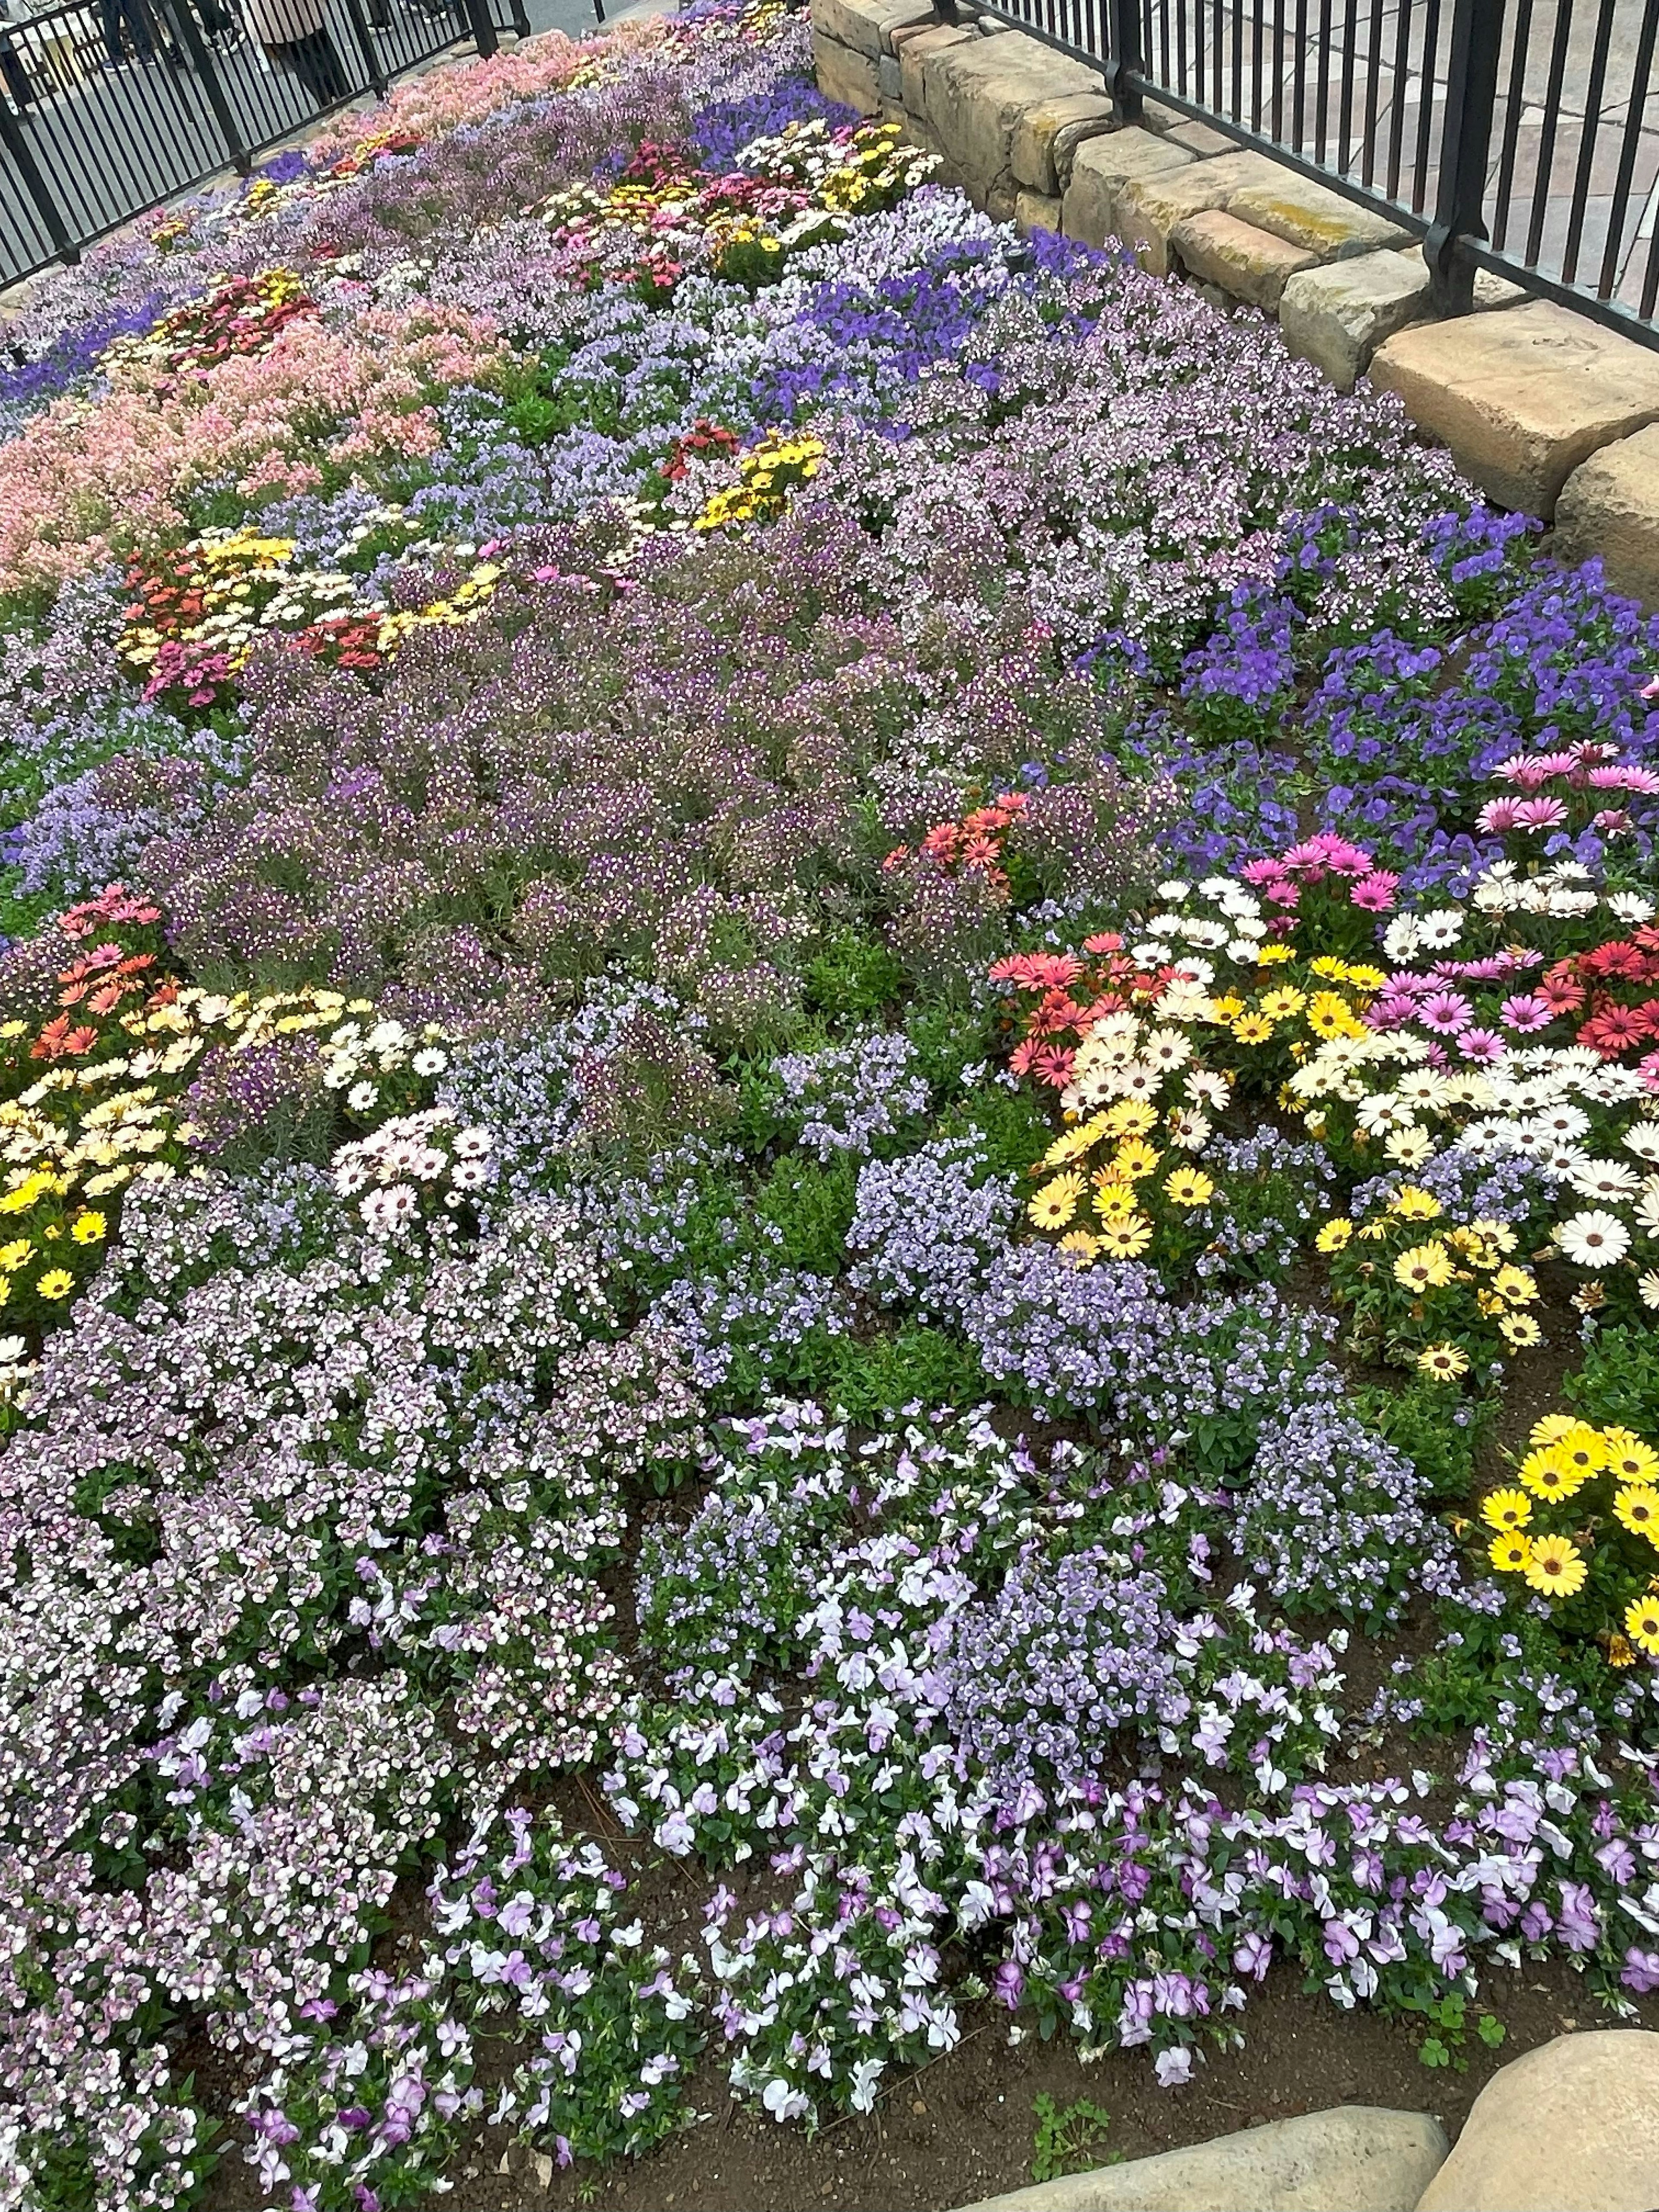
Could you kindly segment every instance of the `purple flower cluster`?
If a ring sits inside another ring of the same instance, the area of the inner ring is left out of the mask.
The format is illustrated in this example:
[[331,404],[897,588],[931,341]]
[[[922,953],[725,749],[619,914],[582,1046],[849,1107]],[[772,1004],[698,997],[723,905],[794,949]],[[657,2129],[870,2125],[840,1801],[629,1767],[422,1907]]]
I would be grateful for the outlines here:
[[983,1143],[970,1138],[935,1139],[893,1160],[871,1159],[860,1170],[854,1217],[847,1232],[850,1283],[884,1304],[908,1307],[924,1321],[956,1322],[981,1288],[987,1267],[1005,1245],[1019,1207],[1012,1177],[988,1175]]
[[932,1097],[927,1081],[918,1071],[915,1048],[902,1032],[884,1030],[806,1053],[781,1054],[773,1062],[773,1074],[783,1091],[788,1117],[799,1123],[799,1142],[824,1161],[841,1152],[866,1158],[879,1140],[897,1136],[902,1123],[925,1112]]

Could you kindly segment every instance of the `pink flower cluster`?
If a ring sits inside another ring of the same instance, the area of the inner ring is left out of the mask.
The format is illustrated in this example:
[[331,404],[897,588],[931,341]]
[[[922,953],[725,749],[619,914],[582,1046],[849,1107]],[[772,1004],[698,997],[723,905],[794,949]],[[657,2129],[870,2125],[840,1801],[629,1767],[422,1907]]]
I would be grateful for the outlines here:
[[[1479,828],[1486,834],[1535,833],[1568,828],[1585,798],[1626,793],[1649,797],[1659,795],[1659,773],[1620,759],[1618,745],[1587,739],[1562,750],[1513,757],[1493,770],[1494,778],[1518,786],[1525,797],[1504,796],[1487,803],[1479,814]],[[1603,835],[1616,834],[1631,827],[1629,811],[1621,805],[1608,805],[1590,814],[1589,825]]]
[[1282,855],[1248,862],[1241,872],[1267,905],[1289,911],[1298,906],[1303,888],[1334,878],[1348,883],[1348,902],[1363,911],[1382,915],[1394,909],[1401,881],[1398,875],[1376,867],[1371,854],[1334,831],[1322,831],[1289,848]]

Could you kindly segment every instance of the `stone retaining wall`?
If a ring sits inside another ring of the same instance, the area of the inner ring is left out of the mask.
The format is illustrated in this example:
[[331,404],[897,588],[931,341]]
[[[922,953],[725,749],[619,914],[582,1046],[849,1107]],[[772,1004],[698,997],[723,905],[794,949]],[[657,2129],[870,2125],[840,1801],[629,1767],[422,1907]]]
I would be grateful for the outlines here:
[[1347,392],[1361,376],[1398,394],[1414,422],[1448,444],[1465,472],[1494,501],[1555,523],[1561,550],[1575,560],[1601,555],[1612,581],[1659,608],[1659,354],[1489,276],[1478,280],[1475,313],[1448,322],[1433,319],[1423,253],[1402,228],[1210,129],[1148,100],[1142,126],[1115,130],[1099,71],[988,16],[950,26],[936,20],[930,0],[810,0],[818,79],[823,91],[867,115],[895,121],[942,161],[939,173],[994,216],[1100,245],[1118,237],[1153,274],[1184,274],[1220,300],[1275,316],[1288,345]]

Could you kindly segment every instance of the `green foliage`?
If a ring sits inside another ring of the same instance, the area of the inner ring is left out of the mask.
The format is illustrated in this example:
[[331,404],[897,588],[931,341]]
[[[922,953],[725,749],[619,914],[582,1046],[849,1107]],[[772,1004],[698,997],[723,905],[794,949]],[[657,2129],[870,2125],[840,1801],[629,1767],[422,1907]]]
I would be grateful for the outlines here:
[[819,1328],[806,1331],[798,1345],[735,1346],[729,1376],[714,1398],[717,1411],[748,1412],[780,1390],[808,1396],[856,1421],[870,1423],[912,1406],[969,1407],[985,1401],[991,1389],[975,1356],[963,1341],[951,1333],[913,1323],[860,1340]]
[[1426,1377],[1415,1377],[1396,1388],[1383,1384],[1364,1385],[1353,1393],[1353,1412],[1410,1460],[1437,1499],[1466,1499],[1471,1493],[1476,1457],[1491,1431],[1499,1407],[1496,1396],[1474,1401],[1462,1399],[1446,1385]]
[[845,1265],[845,1242],[855,1204],[858,1162],[844,1153],[821,1165],[793,1151],[781,1157],[754,1196],[754,1210],[760,1220],[771,1224],[780,1233],[779,1256],[789,1265],[834,1277]]
[[[1418,2045],[1419,2062],[1430,2069],[1448,2069],[1459,2073],[1467,2072],[1468,2060],[1463,2052],[1470,2024],[1466,1997],[1462,1990],[1454,1990],[1419,2003],[1407,2002],[1407,2009],[1420,2013],[1425,2027]],[[1505,2039],[1506,2029],[1494,2015],[1482,2009],[1472,2021],[1474,2032],[1487,2048],[1498,2049]]]
[[1042,1156],[1056,1135],[1039,1099],[1028,1089],[1009,1091],[996,1085],[985,1084],[952,1103],[940,1120],[941,1136],[975,1135],[982,1141],[992,1173],[1021,1175]]
[[1584,1420],[1596,1425],[1623,1425],[1650,1442],[1659,1441],[1659,1335],[1650,1328],[1621,1325],[1601,1328],[1589,1340],[1582,1371],[1565,1379],[1563,1391]]
[[1110,2114],[1087,2099],[1080,2099],[1061,2109],[1047,2093],[1038,2093],[1034,2099],[1035,2127],[1031,2167],[1034,2182],[1042,2183],[1121,2161],[1122,2154],[1104,2152],[1104,2140],[1110,2124]]
[[805,980],[808,1006],[830,1024],[866,1024],[876,1019],[901,995],[904,986],[904,969],[884,942],[868,932],[850,927],[830,932],[817,953],[806,963]]

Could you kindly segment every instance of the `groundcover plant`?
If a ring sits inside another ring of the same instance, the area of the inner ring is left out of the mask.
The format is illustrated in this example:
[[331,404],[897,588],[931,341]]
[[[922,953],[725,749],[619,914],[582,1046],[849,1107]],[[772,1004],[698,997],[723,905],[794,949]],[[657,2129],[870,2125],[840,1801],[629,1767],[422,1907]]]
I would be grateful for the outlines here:
[[1523,1960],[1563,1955],[1613,2018],[1659,1985],[1659,626],[1477,501],[1387,402],[1335,397],[1259,327],[1106,256],[983,220],[912,149],[817,94],[803,22],[771,5],[706,0],[683,17],[447,70],[35,289],[0,375],[0,803],[4,811],[0,1225],[0,2194],[52,2212],[206,2205],[234,2181],[286,2212],[378,2212],[428,2198],[482,2128],[572,2161],[641,2154],[730,2093],[814,2128],[957,2044],[969,2009],[1099,2052],[1138,2045],[1166,2086],[1221,2062],[1274,1961],[1332,2000],[1418,2015],[1434,2053]]

